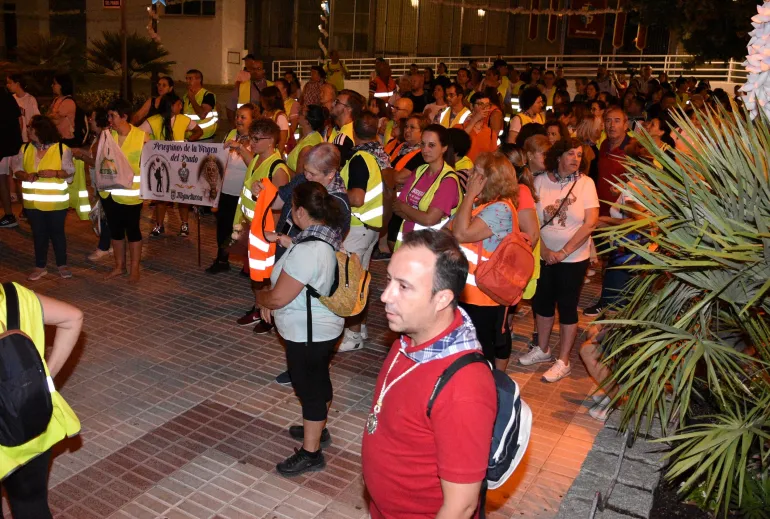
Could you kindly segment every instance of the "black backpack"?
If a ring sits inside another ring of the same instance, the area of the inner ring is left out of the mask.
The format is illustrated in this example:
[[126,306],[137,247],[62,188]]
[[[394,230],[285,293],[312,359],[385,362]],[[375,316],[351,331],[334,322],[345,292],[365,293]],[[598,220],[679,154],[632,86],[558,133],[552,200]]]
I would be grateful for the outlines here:
[[[532,413],[527,404],[521,399],[518,385],[506,373],[492,368],[497,394],[497,412],[495,421],[486,477],[482,490],[498,488],[510,477],[521,460],[527,448],[532,425]],[[490,364],[480,352],[473,352],[460,357],[447,367],[437,380],[427,406],[427,416],[429,417],[436,398],[455,373],[464,367],[476,363],[483,363],[491,368]]]
[[45,432],[52,417],[51,389],[42,358],[31,338],[20,330],[20,319],[18,294],[13,283],[2,283],[5,295],[7,316],[5,332],[0,335],[0,446],[13,447],[24,444]]
[[68,139],[63,139],[64,144],[65,144],[71,148],[79,148],[85,145],[87,141],[89,133],[88,115],[85,112],[77,103],[72,96],[67,96],[63,99],[70,99],[75,103],[76,109],[74,123],[73,137]]

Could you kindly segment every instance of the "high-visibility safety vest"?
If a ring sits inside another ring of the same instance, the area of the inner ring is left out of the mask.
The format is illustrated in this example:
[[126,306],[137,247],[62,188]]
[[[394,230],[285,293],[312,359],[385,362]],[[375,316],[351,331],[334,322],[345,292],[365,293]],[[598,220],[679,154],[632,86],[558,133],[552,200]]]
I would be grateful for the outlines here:
[[388,141],[387,141],[383,148],[386,154],[387,153],[390,157],[396,148],[401,144],[398,139],[392,139]]
[[469,109],[465,107],[453,118],[451,118],[451,107],[448,107],[443,110],[440,120],[440,124],[446,128],[451,128],[457,125],[462,125],[471,113]]
[[384,145],[390,142],[392,136],[394,125],[394,121],[389,119],[386,123],[383,137],[383,141],[382,141]]
[[[139,205],[143,202],[140,198],[140,184],[141,182],[140,167],[141,154],[146,133],[131,124],[131,129],[120,148],[130,165],[134,175],[132,185],[130,189],[112,189],[98,192],[102,198],[107,198],[108,195],[112,195],[113,200],[124,205]],[[113,130],[110,133],[115,142],[119,143],[119,137],[117,131]]]
[[379,98],[385,99],[387,101],[394,94],[395,90],[396,84],[392,77],[389,77],[387,83],[378,76],[374,79],[375,87],[374,97]]
[[[69,186],[65,179],[51,178],[38,178],[35,182],[22,181],[23,205],[24,209],[35,209],[43,211],[50,211],[68,209],[70,201]],[[28,143],[23,145],[23,160],[22,167],[26,173],[36,173],[42,170],[62,170],[62,156],[67,147],[61,143],[50,146],[36,167],[34,163],[36,156],[36,147]]]
[[266,178],[271,181],[274,174],[277,169],[282,168],[290,175],[286,165],[277,151],[275,151],[256,168],[254,168],[260,156],[256,155],[249,165],[246,172],[239,202],[234,219],[234,225],[240,225],[242,217],[252,222],[254,215],[255,202],[252,197],[251,185],[256,181]]
[[[468,260],[469,268],[465,286],[460,296],[460,301],[477,306],[499,306],[499,304],[492,299],[477,287],[475,279],[475,272],[481,261],[487,261],[492,256],[492,252],[483,248],[483,241],[474,243],[464,243],[460,244],[460,249]],[[494,203],[504,203],[508,205],[511,211],[514,224],[513,231],[518,231],[518,219],[516,209],[510,200],[499,200],[481,205],[473,209],[471,218],[475,217],[485,208]]]
[[306,136],[302,137],[297,144],[288,155],[286,160],[287,164],[291,170],[296,172],[297,168],[298,160],[301,150],[307,147],[312,147],[322,143],[323,139],[320,133],[314,131]]
[[[455,171],[445,162],[443,168],[419,202],[417,207],[420,211],[427,212],[434,197],[444,179],[451,178],[456,182],[458,191],[458,204],[450,211],[450,218],[454,214],[462,201],[463,195],[460,180]],[[414,181],[407,191],[410,192],[418,183],[421,177],[428,172],[429,164],[425,164],[416,169]],[[448,221],[449,217],[444,217],[436,224],[432,226],[423,226],[414,222],[413,231],[428,229],[441,229]],[[403,240],[405,220],[399,230],[394,251],[399,248]]]
[[545,115],[541,112],[534,117],[530,117],[524,112],[520,112],[514,117],[518,117],[520,119],[522,127],[527,124],[532,123],[545,124]]
[[401,143],[389,156],[392,162],[399,158],[394,167],[397,171],[404,169],[409,161],[419,153],[422,151],[419,147],[412,151],[403,155],[402,157],[398,158],[398,155],[399,152],[406,143]]
[[358,156],[363,158],[368,169],[369,173],[364,201],[363,205],[358,207],[351,206],[351,217],[350,226],[355,227],[364,225],[375,228],[380,228],[383,224],[383,183],[381,169],[376,159],[372,154],[362,151],[357,151],[345,165],[341,171],[340,174],[347,188],[349,181],[349,167],[352,160]]
[[263,188],[255,204],[254,213],[250,227],[248,247],[248,260],[251,279],[256,282],[261,282],[269,279],[271,274],[275,259],[276,244],[267,241],[265,237],[265,231],[273,232],[275,228],[275,223],[271,213],[271,207],[278,191],[269,179],[263,177],[260,181]]
[[84,162],[78,159],[74,160],[75,171],[73,180],[68,189],[69,193],[69,207],[75,209],[77,215],[80,220],[88,220],[91,209],[86,181],[86,167]]
[[[55,388],[47,366],[43,361],[44,370],[49,385],[52,407],[52,415],[45,432],[25,443],[14,447],[0,446],[0,479],[4,478],[11,473],[46,451],[66,437],[73,437],[79,433],[81,427],[78,418],[59,392]],[[18,298],[21,331],[27,335],[33,342],[42,359],[44,359],[45,341],[42,307],[35,293],[18,284],[14,283]],[[3,287],[0,285],[0,321],[5,329],[7,325],[6,304],[6,297]]]
[[335,127],[332,129],[327,138],[327,143],[342,144],[334,141],[341,134],[343,134],[355,142],[353,126],[353,121],[344,125],[339,130]]
[[473,169],[474,165],[472,160],[468,156],[463,156],[462,158],[456,161],[455,166],[455,171],[469,171]]
[[[237,109],[244,105],[251,102],[251,81],[240,82],[238,89],[238,94]],[[266,80],[266,86],[272,86],[275,84],[273,82]],[[256,89],[259,91],[259,88]],[[196,99],[197,101],[197,94]]]
[[[216,110],[216,105],[212,107],[210,112],[202,119],[199,117],[193,109],[186,93],[183,99],[184,103],[184,114],[194,121],[198,122],[198,125],[203,131],[202,139],[206,139],[212,137],[216,131],[217,128],[218,114]],[[204,96],[210,92],[203,88],[202,87],[195,95],[195,100],[198,105],[202,105]]]
[[185,133],[191,121],[191,118],[183,114],[175,115],[172,127],[172,139],[170,139],[165,135],[165,131],[163,127],[163,119],[161,115],[157,114],[148,118],[147,121],[151,128],[150,138],[153,140],[162,140],[185,141]]
[[510,84],[511,94],[513,98],[513,96],[518,97],[520,93],[521,88],[524,84],[524,82],[520,80],[518,81]]

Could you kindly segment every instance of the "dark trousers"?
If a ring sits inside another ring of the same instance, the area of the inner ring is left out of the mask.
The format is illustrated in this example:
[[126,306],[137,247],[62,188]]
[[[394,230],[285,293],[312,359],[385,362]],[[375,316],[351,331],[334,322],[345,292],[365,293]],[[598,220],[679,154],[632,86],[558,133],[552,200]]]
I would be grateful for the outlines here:
[[474,326],[477,338],[482,347],[483,354],[488,361],[493,362],[497,359],[509,359],[512,349],[512,340],[506,317],[506,306],[479,306],[461,302],[460,306],[466,311]]
[[329,365],[338,338],[328,341],[314,342],[309,345],[305,343],[286,341],[286,353],[288,369],[293,388],[301,402],[303,419],[311,421],[326,421],[328,411],[326,403],[331,401],[333,396],[333,390],[330,378]]
[[554,317],[557,304],[559,312],[559,323],[565,325],[576,324],[578,320],[577,307],[589,261],[589,259],[580,262],[568,263],[563,262],[549,265],[541,260],[541,269],[536,291],[532,303],[534,313],[543,317]]
[[126,205],[116,202],[110,194],[107,198],[102,199],[103,208],[107,217],[111,239],[117,241],[122,241],[125,237],[130,242],[135,242],[142,241],[140,226],[141,209],[143,204],[130,205]]
[[109,227],[106,216],[100,220],[100,234],[99,238],[98,249],[105,251],[109,251],[111,244],[111,236]]
[[52,211],[43,211],[36,209],[27,209],[26,212],[32,230],[35,255],[35,264],[37,268],[46,268],[47,261],[49,242],[53,243],[53,247],[57,266],[62,266],[67,264],[67,257],[65,227],[65,222],[67,213],[67,209],[56,210]]
[[233,223],[239,199],[239,196],[229,195],[222,193],[219,200],[218,210],[215,214],[217,226],[216,233],[218,248],[218,254],[217,259],[220,261],[228,261],[229,253],[225,250],[231,238],[233,227]]
[[52,515],[47,501],[48,483],[48,468],[52,452],[48,450],[17,469],[2,481],[1,485],[5,487],[13,519],[51,519]]
[[633,276],[628,269],[614,269],[610,264],[604,272],[604,276],[602,286],[602,290],[599,305],[603,307],[614,305],[618,307],[626,305],[627,299],[622,293]]

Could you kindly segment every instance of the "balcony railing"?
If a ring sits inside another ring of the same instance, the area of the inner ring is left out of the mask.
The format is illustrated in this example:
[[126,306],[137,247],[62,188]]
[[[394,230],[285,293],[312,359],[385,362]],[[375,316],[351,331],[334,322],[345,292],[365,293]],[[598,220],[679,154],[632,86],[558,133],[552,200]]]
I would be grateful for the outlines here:
[[[617,73],[628,73],[630,68],[636,71],[643,65],[651,65],[654,78],[662,71],[666,72],[671,80],[681,75],[714,82],[743,83],[747,77],[746,69],[737,61],[709,63],[693,66],[691,56],[686,55],[529,55],[527,56],[503,56],[510,66],[522,71],[530,62],[547,70],[554,70],[557,65],[563,66],[565,77],[571,79],[579,77],[594,77],[599,64],[607,65],[608,69]],[[393,76],[397,77],[408,72],[410,65],[414,63],[422,68],[430,66],[436,71],[439,63],[443,62],[448,68],[449,72],[453,77],[459,67],[467,66],[469,59],[476,59],[480,70],[484,70],[491,65],[495,58],[487,56],[465,57],[387,57]],[[275,60],[272,67],[273,77],[280,77],[287,70],[293,70],[301,80],[308,80],[311,66],[319,64],[319,60]],[[374,70],[375,58],[343,59],[352,79],[362,80],[369,79]]]

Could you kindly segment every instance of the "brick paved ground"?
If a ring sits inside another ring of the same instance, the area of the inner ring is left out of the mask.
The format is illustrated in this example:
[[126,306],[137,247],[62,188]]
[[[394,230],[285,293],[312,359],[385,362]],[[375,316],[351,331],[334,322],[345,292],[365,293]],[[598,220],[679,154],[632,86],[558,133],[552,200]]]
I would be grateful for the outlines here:
[[[53,272],[35,284],[24,281],[33,264],[31,234],[26,222],[12,230],[0,230],[0,279],[21,282],[41,293],[73,303],[83,309],[86,317],[82,339],[56,384],[82,421],[82,435],[59,446],[50,476],[50,503],[57,519],[146,518],[367,518],[361,471],[360,441],[376,375],[393,336],[388,330],[378,298],[384,283],[384,263],[374,264],[373,305],[370,314],[370,343],[364,351],[339,355],[333,360],[332,373],[335,395],[328,422],[335,443],[326,452],[327,470],[290,480],[277,476],[273,467],[298,445],[285,433],[288,425],[300,422],[300,408],[291,390],[271,382],[285,366],[283,351],[275,335],[254,336],[249,327],[239,328],[233,322],[252,303],[247,281],[234,272],[210,277],[196,265],[195,231],[188,240],[171,235],[146,241],[141,285],[131,286],[124,277],[108,283],[101,280],[112,260],[95,265],[84,259],[97,242],[87,222],[78,222],[71,213],[67,222],[69,259],[75,278],[63,281]],[[488,494],[490,517],[553,517],[601,426],[587,416],[584,401],[593,386],[575,352],[572,377],[552,386],[539,381],[545,366],[530,370],[512,363],[509,372],[518,381],[535,417],[531,446],[516,473],[504,488]],[[526,349],[523,337],[532,331],[531,315],[527,308],[517,317],[514,356]],[[214,248],[213,217],[203,217],[203,267],[211,261]],[[586,286],[580,308],[590,305],[599,288],[593,283]],[[166,228],[175,233],[179,223],[174,211]],[[144,208],[143,230],[150,231],[149,208]]]

